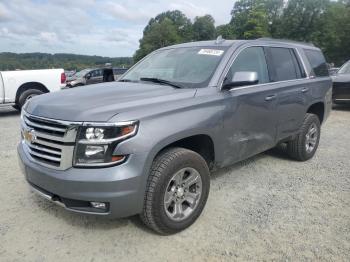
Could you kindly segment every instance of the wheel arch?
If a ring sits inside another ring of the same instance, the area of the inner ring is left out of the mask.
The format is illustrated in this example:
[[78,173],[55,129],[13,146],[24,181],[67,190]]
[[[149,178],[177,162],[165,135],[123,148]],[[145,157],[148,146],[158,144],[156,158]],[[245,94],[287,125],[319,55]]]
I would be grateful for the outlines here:
[[311,113],[316,115],[319,119],[321,124],[322,124],[324,120],[325,110],[325,104],[322,102],[316,102],[309,106],[309,107],[306,113]]
[[211,170],[214,166],[215,160],[215,151],[214,142],[212,138],[207,134],[195,134],[197,135],[186,136],[188,137],[179,138],[173,141],[169,141],[161,143],[158,147],[154,150],[153,159],[165,150],[174,147],[180,147],[188,149],[193,151],[197,153],[202,156],[208,165]]
[[46,86],[39,82],[28,82],[23,84],[17,89],[16,95],[15,102],[18,103],[20,95],[25,91],[30,89],[34,89],[39,90],[45,93],[49,93],[49,91]]

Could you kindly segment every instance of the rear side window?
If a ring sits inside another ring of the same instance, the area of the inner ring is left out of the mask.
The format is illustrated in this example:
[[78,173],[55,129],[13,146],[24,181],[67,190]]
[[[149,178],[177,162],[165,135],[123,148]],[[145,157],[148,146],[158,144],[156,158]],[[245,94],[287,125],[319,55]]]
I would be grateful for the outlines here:
[[273,81],[281,81],[297,79],[301,78],[303,74],[300,67],[297,59],[293,50],[294,49],[287,48],[274,47],[270,48],[270,56],[274,70],[275,73]]
[[322,53],[322,52],[315,50],[304,50],[307,58],[308,59],[313,70],[314,76],[318,77],[329,76],[329,73],[325,59]]

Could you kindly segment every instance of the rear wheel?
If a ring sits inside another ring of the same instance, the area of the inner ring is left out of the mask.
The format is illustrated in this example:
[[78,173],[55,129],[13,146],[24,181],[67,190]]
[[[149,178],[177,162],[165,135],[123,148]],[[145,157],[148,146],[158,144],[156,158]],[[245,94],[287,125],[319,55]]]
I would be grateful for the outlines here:
[[288,154],[293,158],[299,161],[305,161],[313,157],[317,149],[319,144],[320,134],[320,122],[317,116],[313,114],[307,113],[299,133],[292,141],[288,142],[287,147]]
[[157,232],[164,235],[172,234],[180,231],[190,226],[200,215],[206,203],[209,192],[210,182],[208,166],[203,158],[198,154],[192,151],[181,148],[174,148],[166,151],[158,156],[153,163],[147,186],[145,197],[143,213],[141,214],[141,218],[146,225]]
[[19,109],[21,109],[27,101],[36,96],[45,93],[40,90],[36,89],[27,89],[29,90],[25,90],[19,97],[17,104],[15,106]]

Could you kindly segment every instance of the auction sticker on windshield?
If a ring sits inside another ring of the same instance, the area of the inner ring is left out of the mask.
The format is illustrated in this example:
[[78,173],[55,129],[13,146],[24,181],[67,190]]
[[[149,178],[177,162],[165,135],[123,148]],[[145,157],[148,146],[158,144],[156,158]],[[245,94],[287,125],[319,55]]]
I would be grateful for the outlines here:
[[211,49],[201,49],[198,53],[198,54],[205,55],[221,56],[224,52],[223,50]]

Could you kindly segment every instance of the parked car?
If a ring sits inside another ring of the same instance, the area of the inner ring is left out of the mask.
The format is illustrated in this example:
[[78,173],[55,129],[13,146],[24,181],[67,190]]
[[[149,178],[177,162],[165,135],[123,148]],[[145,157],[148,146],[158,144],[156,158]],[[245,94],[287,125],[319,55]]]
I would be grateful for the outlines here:
[[336,74],[332,76],[333,84],[333,103],[337,104],[338,103],[349,102],[350,100],[350,61],[348,61],[338,70]]
[[[94,77],[99,77],[99,74],[102,78],[102,74],[100,71],[96,71],[99,69],[88,69],[90,68],[82,70],[78,72],[77,72],[70,77],[68,77],[66,83],[67,87],[73,87],[80,86],[88,84],[90,84],[96,79],[91,79],[92,75],[96,76]],[[102,82],[102,80],[99,80],[99,82]]]
[[322,52],[316,47],[304,44],[270,40],[229,41],[220,40],[188,43],[162,48],[152,53],[134,66],[117,82],[107,83],[69,90],[56,94],[50,94],[29,100],[22,111],[22,139],[18,147],[20,165],[31,188],[40,195],[74,212],[112,217],[123,217],[139,214],[145,224],[160,234],[171,234],[187,228],[199,217],[207,201],[210,185],[210,171],[228,166],[274,147],[281,143],[285,143],[291,158],[304,162],[313,157],[319,144],[321,124],[327,119],[331,108],[331,82]]
[[117,80],[121,75],[127,71],[127,69],[121,68],[111,68],[106,68],[85,69],[79,72],[78,72],[69,78],[67,80],[67,87],[74,87],[92,84],[100,83],[105,82],[109,82]]
[[66,76],[63,69],[48,69],[44,70],[26,70],[8,71],[4,71],[0,72],[0,106],[6,106],[11,105],[17,109],[20,109],[25,103],[27,101],[33,97],[41,94],[58,91],[65,87]]

